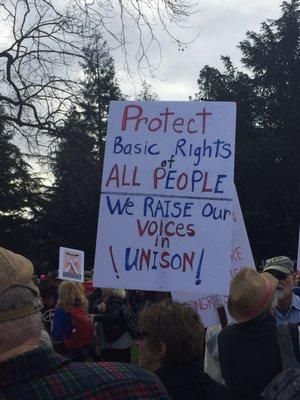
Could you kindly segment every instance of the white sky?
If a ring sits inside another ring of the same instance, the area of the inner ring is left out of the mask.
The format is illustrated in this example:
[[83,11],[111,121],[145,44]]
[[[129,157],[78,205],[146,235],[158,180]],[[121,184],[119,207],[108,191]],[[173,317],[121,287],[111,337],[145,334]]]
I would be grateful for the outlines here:
[[[191,18],[188,27],[176,30],[177,36],[184,39],[189,39],[199,33],[197,39],[182,52],[178,50],[176,44],[170,42],[169,38],[160,31],[160,24],[157,20],[156,32],[162,48],[162,61],[159,69],[156,74],[156,79],[144,78],[151,84],[161,100],[186,100],[197,91],[197,79],[200,71],[206,64],[222,70],[223,66],[220,60],[220,55],[229,55],[235,66],[240,67],[241,54],[237,47],[238,43],[245,39],[245,35],[248,30],[258,32],[260,28],[261,23],[267,19],[277,19],[281,13],[280,6],[283,0],[251,0],[247,2],[243,0],[185,0],[191,3],[194,1],[200,11]],[[133,99],[139,90],[138,79],[131,80],[123,73],[119,75],[119,82],[124,93]],[[6,46],[11,39],[11,34],[5,25],[1,27],[0,38],[0,49]],[[117,71],[123,70],[124,55],[115,50],[110,53],[114,59]],[[138,42],[138,32],[129,22],[128,37],[133,44]],[[119,20],[115,19],[110,27],[116,34],[120,29]],[[156,50],[151,56],[155,62],[158,57]],[[74,63],[74,71],[79,71],[78,63]],[[54,2],[64,4],[65,0],[53,0]],[[112,44],[108,37],[108,46]],[[134,65],[134,59],[131,64]]]
[[[199,0],[200,12],[192,18],[191,25],[194,32],[200,31],[200,36],[184,52],[178,51],[176,44],[171,44],[164,35],[161,42],[162,46],[163,59],[159,70],[156,75],[160,79],[147,79],[162,100],[188,100],[188,96],[197,92],[197,79],[200,71],[206,64],[222,70],[221,55],[229,55],[235,66],[241,67],[240,61],[241,55],[240,50],[236,48],[239,42],[245,39],[246,31],[259,31],[261,23],[267,19],[277,19],[281,13],[280,5],[282,4],[282,0],[251,0],[247,2],[240,0]],[[131,81],[120,83],[125,93],[134,96]],[[116,66],[118,66],[118,58],[114,55]]]

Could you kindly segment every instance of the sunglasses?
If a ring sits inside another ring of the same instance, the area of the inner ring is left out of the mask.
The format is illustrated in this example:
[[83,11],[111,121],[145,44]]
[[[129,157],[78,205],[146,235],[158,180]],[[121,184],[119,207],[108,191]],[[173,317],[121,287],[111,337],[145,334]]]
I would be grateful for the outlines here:
[[277,279],[280,281],[284,280],[291,274],[275,270],[269,270],[271,271],[267,271]]

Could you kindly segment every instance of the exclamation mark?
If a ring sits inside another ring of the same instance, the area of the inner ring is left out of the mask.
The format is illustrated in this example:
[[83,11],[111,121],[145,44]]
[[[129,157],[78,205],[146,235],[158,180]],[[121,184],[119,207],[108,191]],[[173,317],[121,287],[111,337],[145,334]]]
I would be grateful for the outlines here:
[[114,271],[116,275],[117,279],[119,279],[118,271],[116,265],[113,254],[112,250],[112,246],[109,246],[109,250],[111,258]]
[[196,278],[195,284],[198,285],[200,285],[201,281],[200,277],[202,264],[204,255],[204,249],[202,249],[198,265],[197,269]]

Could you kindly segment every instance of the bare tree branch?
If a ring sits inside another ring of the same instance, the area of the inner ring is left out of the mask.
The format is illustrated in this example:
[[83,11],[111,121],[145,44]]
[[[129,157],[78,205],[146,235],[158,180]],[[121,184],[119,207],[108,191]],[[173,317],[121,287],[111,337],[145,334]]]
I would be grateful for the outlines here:
[[[82,48],[94,38],[106,40],[111,51],[118,49],[122,51],[124,58],[124,69],[130,73],[134,73],[132,57],[136,60],[137,71],[142,75],[146,71],[153,76],[161,61],[161,46],[157,35],[162,29],[176,46],[185,46],[188,42],[175,36],[173,27],[185,22],[196,10],[195,5],[188,0],[71,0],[63,8],[58,0],[0,0],[0,21],[3,32],[7,32],[8,44],[0,40],[0,105],[4,111],[0,116],[0,120],[6,121],[9,125],[17,127],[26,138],[36,137],[37,132],[46,132],[50,134],[58,129],[63,123],[65,115],[76,98],[80,88],[79,69],[79,61],[84,58]],[[157,64],[153,62],[153,51],[156,56]]]

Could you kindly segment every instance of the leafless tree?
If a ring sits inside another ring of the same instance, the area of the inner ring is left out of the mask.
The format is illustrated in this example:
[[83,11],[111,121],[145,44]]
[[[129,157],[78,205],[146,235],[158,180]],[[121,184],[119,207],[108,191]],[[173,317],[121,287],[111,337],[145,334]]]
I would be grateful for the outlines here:
[[112,51],[118,49],[123,52],[125,71],[132,72],[130,57],[133,39],[137,39],[138,44],[134,53],[137,67],[141,72],[146,66],[152,75],[156,67],[150,60],[149,54],[153,49],[161,55],[160,43],[157,35],[158,29],[162,29],[181,50],[187,43],[175,36],[173,27],[186,21],[195,10],[195,6],[187,0],[144,0],[73,0],[63,6],[59,6],[59,0],[0,0],[0,22],[1,26],[0,49],[0,104],[4,110],[0,115],[0,119],[29,138],[38,132],[50,133],[63,123],[65,114],[76,97],[80,84],[78,62],[83,58],[82,47],[93,38],[104,38]]

